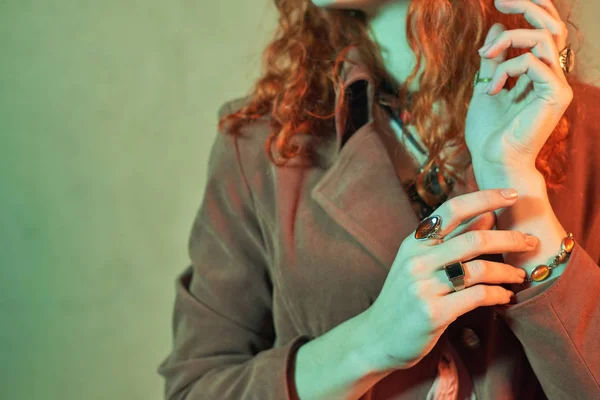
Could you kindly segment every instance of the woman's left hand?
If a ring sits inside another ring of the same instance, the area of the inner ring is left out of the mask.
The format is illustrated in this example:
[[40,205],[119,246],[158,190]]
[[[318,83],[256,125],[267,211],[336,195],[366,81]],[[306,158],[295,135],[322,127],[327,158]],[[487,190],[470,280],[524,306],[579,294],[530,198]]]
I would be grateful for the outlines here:
[[[566,45],[568,31],[551,0],[495,0],[495,6],[502,12],[512,14],[523,13],[526,19],[535,29],[521,29],[507,30],[500,24],[493,24],[484,43],[491,45],[479,52],[481,56],[480,78],[493,78],[489,85],[482,83],[476,84],[466,120],[465,140],[472,157],[474,171],[479,187],[483,189],[493,182],[492,175],[512,174],[516,176],[524,172],[535,171],[535,158],[554,129],[573,98],[573,92],[560,65],[559,53]],[[530,48],[530,52],[506,61],[506,51],[509,47]],[[509,76],[518,78],[516,85],[510,91],[503,88]]]

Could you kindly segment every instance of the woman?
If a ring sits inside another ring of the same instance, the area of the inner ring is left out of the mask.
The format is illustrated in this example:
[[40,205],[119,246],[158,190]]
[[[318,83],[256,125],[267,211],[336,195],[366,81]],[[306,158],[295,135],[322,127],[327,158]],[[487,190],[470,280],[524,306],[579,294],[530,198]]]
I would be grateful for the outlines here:
[[564,23],[551,0],[457,1],[348,0],[276,0],[281,17],[279,35],[266,50],[265,73],[251,97],[227,103],[219,113],[228,130],[218,134],[211,153],[205,196],[188,242],[192,265],[177,279],[174,318],[174,350],[158,369],[166,379],[167,399],[585,399],[600,398],[600,296],[600,248],[595,234],[600,228],[600,133],[587,117],[600,99],[599,90],[577,82],[569,72],[573,62]]

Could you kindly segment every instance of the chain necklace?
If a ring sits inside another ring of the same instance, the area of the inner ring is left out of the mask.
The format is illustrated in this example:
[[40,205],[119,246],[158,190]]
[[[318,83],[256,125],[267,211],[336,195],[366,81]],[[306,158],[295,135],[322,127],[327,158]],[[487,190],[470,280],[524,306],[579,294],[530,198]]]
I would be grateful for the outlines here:
[[[428,216],[446,200],[454,184],[452,179],[442,174],[438,165],[434,163],[432,167],[427,174],[423,174],[424,168],[424,164],[420,168],[417,177],[403,184],[405,190],[413,204],[417,205],[416,210],[420,218],[422,219]],[[410,123],[411,116],[409,111],[413,94],[409,92],[407,96],[406,106],[399,110],[392,109],[385,99],[386,96],[396,96],[397,92],[388,81],[384,80],[381,85],[377,93],[377,101],[388,113],[401,129],[404,135],[422,155],[427,155],[427,151],[423,148],[413,136],[407,127]]]

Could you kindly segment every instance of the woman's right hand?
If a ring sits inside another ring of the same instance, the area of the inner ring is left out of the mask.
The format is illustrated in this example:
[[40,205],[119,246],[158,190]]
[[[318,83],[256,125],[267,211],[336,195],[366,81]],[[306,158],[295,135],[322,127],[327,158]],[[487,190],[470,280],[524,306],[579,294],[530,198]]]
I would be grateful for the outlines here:
[[[505,198],[499,189],[472,192],[455,197],[442,204],[433,214],[442,216],[442,224],[438,234],[445,239],[416,240],[414,232],[403,241],[379,295],[373,304],[361,315],[370,345],[369,350],[377,370],[406,369],[416,364],[430,352],[450,323],[460,316],[480,306],[488,306],[508,303],[514,293],[500,286],[501,283],[522,283],[525,276],[524,270],[502,263],[480,260],[466,261],[483,254],[531,251],[537,244],[537,238],[517,231],[487,230],[469,230],[474,221],[499,209],[512,206],[517,198]],[[462,260],[465,273],[465,289],[455,292],[442,266]],[[531,243],[527,242],[528,237],[533,238]]]

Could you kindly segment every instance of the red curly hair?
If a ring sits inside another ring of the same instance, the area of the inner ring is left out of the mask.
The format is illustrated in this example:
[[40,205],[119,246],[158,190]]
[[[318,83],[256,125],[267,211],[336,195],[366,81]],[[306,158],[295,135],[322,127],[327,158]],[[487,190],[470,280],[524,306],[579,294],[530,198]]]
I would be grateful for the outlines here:
[[[265,115],[270,115],[271,134],[265,144],[265,149],[271,162],[282,166],[292,157],[310,155],[310,147],[291,141],[295,135],[315,135],[331,132],[331,118],[345,105],[340,74],[340,69],[350,48],[356,48],[365,67],[378,85],[382,79],[390,79],[383,65],[380,49],[370,37],[368,24],[363,13],[353,10],[336,10],[316,7],[310,0],[273,0],[279,12],[279,25],[274,39],[265,49],[263,55],[263,74],[254,87],[249,105],[219,120],[220,130],[227,123],[229,133],[238,134],[241,127]],[[419,82],[419,91],[412,96],[411,120],[429,152],[429,160],[422,173],[426,174],[434,162],[455,179],[463,181],[443,166],[452,159],[440,160],[439,155],[447,143],[459,144],[461,150],[465,150],[464,133],[466,116],[473,89],[473,78],[480,65],[480,57],[476,49],[482,46],[488,31],[493,23],[500,22],[509,30],[525,26],[523,15],[505,15],[496,10],[491,0],[421,0],[411,2],[407,17],[407,39],[417,59],[415,67],[400,90],[409,86],[415,80],[423,62],[424,70]],[[549,188],[558,189],[564,177],[566,158],[566,141],[570,123],[564,115],[537,157],[536,167],[543,175]],[[448,112],[443,115],[435,115],[430,112],[434,102],[440,102]],[[512,58],[529,51],[510,48],[507,57]],[[509,78],[508,87],[513,87],[516,78]],[[272,148],[277,150],[278,161],[273,155]],[[336,93],[340,94],[336,111]],[[569,11],[566,21],[571,24]],[[571,74],[568,81],[577,79]],[[393,104],[397,109],[403,104]]]

